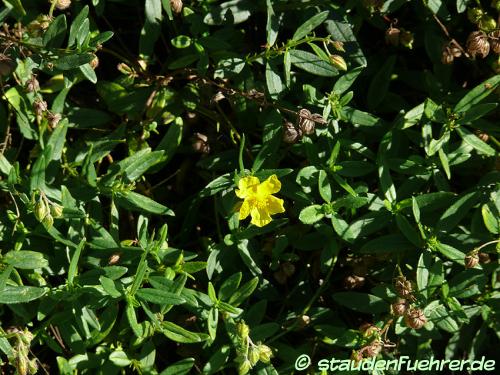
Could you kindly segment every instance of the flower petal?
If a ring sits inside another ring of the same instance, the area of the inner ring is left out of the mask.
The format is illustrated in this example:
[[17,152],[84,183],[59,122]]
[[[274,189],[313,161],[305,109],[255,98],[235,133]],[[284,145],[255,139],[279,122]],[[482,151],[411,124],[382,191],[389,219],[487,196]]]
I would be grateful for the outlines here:
[[270,195],[279,192],[281,188],[281,184],[276,175],[275,174],[271,176],[258,186],[257,190],[259,195]]
[[266,200],[266,203],[267,209],[270,215],[286,212],[285,211],[283,204],[285,202],[281,199],[277,198],[273,196],[268,196]]
[[243,220],[247,218],[249,216],[251,209],[248,199],[245,199],[242,204],[239,211],[239,220]]
[[257,226],[258,227],[262,227],[270,223],[272,219],[271,218],[267,210],[267,209],[254,206],[251,211],[251,216],[252,218],[251,223]]
[[245,198],[249,196],[254,195],[257,193],[257,186],[258,188],[260,182],[258,178],[253,176],[246,176],[248,177],[244,177],[239,180],[238,185],[239,190],[237,189],[235,193],[240,198]]

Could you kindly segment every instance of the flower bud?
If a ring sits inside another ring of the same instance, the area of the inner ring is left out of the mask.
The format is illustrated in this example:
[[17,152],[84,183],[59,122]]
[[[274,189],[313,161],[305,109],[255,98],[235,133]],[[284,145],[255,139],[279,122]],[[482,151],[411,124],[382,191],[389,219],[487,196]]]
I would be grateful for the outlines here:
[[4,54],[0,54],[0,75],[5,77],[8,76],[15,70],[16,66],[15,62],[8,56]]
[[243,322],[239,322],[237,325],[236,330],[237,328],[238,335],[242,340],[246,340],[248,338],[250,330],[248,325],[247,325]]
[[404,299],[398,299],[396,302],[391,305],[391,308],[393,315],[398,316],[403,316],[405,313],[407,309],[408,305],[406,300]]
[[484,14],[482,9],[477,7],[475,8],[469,8],[467,12],[467,16],[470,22],[471,22],[475,24],[479,22],[479,21],[483,15]]
[[94,71],[99,65],[99,59],[95,54],[93,60],[91,60],[89,64]]
[[427,320],[422,310],[417,308],[416,308],[409,309],[404,318],[406,325],[414,329],[420,329],[426,324]]
[[401,30],[397,28],[395,28],[391,26],[386,31],[385,35],[385,39],[386,43],[394,46],[398,46],[400,41],[400,38]]
[[490,16],[486,15],[484,15],[480,20],[478,24],[478,27],[482,30],[486,32],[489,32],[495,30],[497,26],[497,24],[494,18]]
[[286,143],[292,144],[296,143],[301,139],[302,135],[302,134],[301,130],[297,128],[290,122],[286,121],[283,125],[283,141]]
[[489,34],[489,41],[491,48],[495,54],[500,54],[500,30],[495,30]]
[[53,226],[54,220],[54,219],[50,213],[48,213],[44,218],[42,221],[42,223],[46,226],[47,230],[51,228]]
[[248,373],[252,366],[250,361],[247,359],[246,359],[239,365],[238,370],[238,375],[245,375]]
[[258,348],[254,347],[252,347],[249,349],[249,353],[248,358],[252,366],[256,364],[259,361],[260,355]]
[[490,50],[490,46],[487,35],[482,31],[475,31],[470,34],[467,40],[466,45],[467,51],[474,59],[476,55],[478,55],[483,58],[484,58],[488,55]]
[[183,7],[183,3],[182,0],[170,0],[170,5],[173,12],[177,14],[181,13]]
[[306,135],[310,135],[314,133],[315,128],[315,124],[313,120],[311,118],[311,112],[304,108],[299,111],[298,116],[298,126],[302,133]]
[[339,55],[330,55],[330,61],[334,67],[335,66],[338,69],[342,71],[347,71],[347,65],[343,57]]
[[470,269],[468,268],[473,268],[478,265],[479,261],[479,256],[476,254],[478,253],[471,253],[467,255],[464,260],[465,268]]
[[63,207],[59,205],[55,204],[54,203],[51,207],[50,211],[51,215],[55,218],[58,218],[62,216],[63,211]]
[[37,220],[41,222],[46,216],[49,212],[45,202],[41,199],[40,199],[35,206],[34,214],[37,219]]
[[27,81],[25,86],[27,91],[30,92],[34,92],[39,90],[39,83],[35,76],[32,75]]
[[273,354],[271,348],[266,345],[262,344],[259,344],[257,347],[259,354],[259,358],[261,362],[265,363],[269,363],[271,358]]

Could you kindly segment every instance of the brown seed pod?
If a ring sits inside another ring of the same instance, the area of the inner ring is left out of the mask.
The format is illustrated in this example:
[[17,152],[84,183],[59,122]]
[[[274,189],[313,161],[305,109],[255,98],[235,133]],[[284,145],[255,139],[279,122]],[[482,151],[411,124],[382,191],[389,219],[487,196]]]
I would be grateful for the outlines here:
[[33,107],[33,108],[37,116],[41,117],[46,110],[47,112],[48,107],[47,102],[46,102],[43,100],[38,98],[34,100]]
[[199,153],[208,154],[210,151],[210,146],[208,142],[208,137],[205,135],[201,133],[194,133],[193,137],[192,146],[194,150],[195,151]]
[[108,260],[108,265],[113,265],[118,264],[121,258],[122,253],[120,252],[116,252],[111,255]]
[[394,46],[398,46],[400,41],[400,38],[401,30],[397,28],[390,26],[386,31],[385,35],[385,39],[386,43]]
[[400,297],[404,298],[408,298],[412,295],[413,289],[411,281],[407,280],[404,276],[400,276],[396,278],[395,283],[395,288],[396,292]]
[[170,3],[172,11],[177,14],[181,13],[183,7],[183,3],[182,0],[170,0]]
[[299,111],[297,120],[298,122],[298,126],[302,132],[302,133],[306,135],[310,135],[314,133],[315,128],[315,124],[313,120],[311,118],[312,115],[310,111],[304,108]]
[[479,259],[479,262],[483,264],[486,264],[490,262],[490,258],[489,254],[480,252],[478,255]]
[[89,64],[91,67],[91,68],[95,70],[99,65],[99,59],[95,54],[94,57]]
[[497,54],[500,54],[500,30],[495,30],[488,35],[489,39],[490,46],[492,51]]
[[489,140],[489,135],[486,133],[482,131],[479,130],[475,132],[475,135],[484,142],[488,142]]
[[294,126],[291,122],[286,121],[283,125],[283,140],[285,143],[294,144],[298,142],[301,139],[302,135],[302,131]]
[[49,112],[47,116],[48,124],[51,128],[55,128],[57,126],[60,121],[62,117],[61,115],[62,114]]
[[408,304],[406,300],[401,298],[399,299],[391,305],[391,308],[393,315],[398,316],[403,316],[405,313],[408,307]]
[[455,45],[452,43],[448,44],[443,47],[441,60],[443,64],[449,64],[453,63],[454,59],[455,58],[460,57],[462,53],[460,49]]
[[412,309],[408,310],[404,318],[406,325],[414,329],[420,329],[426,324],[427,320],[422,310],[417,308],[410,308]]
[[465,268],[469,269],[470,268],[474,268],[479,262],[479,258],[477,254],[475,253],[471,253],[466,256],[464,260]]
[[476,55],[478,55],[483,58],[484,58],[488,55],[490,50],[490,46],[487,35],[482,31],[475,31],[470,34],[467,40],[466,45],[467,51],[474,59]]

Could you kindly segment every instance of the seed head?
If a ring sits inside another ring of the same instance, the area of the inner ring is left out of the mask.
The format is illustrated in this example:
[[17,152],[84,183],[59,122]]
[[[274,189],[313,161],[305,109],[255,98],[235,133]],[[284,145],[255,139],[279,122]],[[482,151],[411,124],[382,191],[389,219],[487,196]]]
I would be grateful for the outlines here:
[[406,300],[401,298],[391,305],[392,313],[396,316],[403,316],[405,313],[408,307],[408,304]]
[[483,58],[484,58],[488,55],[490,50],[490,46],[487,35],[482,31],[475,31],[470,34],[467,40],[466,45],[467,51],[474,59],[476,55],[478,55]]
[[62,114],[49,112],[47,116],[48,123],[51,128],[55,128],[58,124],[60,121],[62,117],[61,115]]
[[486,264],[490,262],[490,258],[489,254],[480,252],[478,255],[479,259],[479,262],[483,264]]
[[172,11],[177,14],[181,13],[183,7],[183,3],[182,0],[170,0],[170,3]]
[[414,329],[420,329],[426,324],[427,320],[422,310],[417,308],[411,308],[406,314],[404,318],[406,324],[410,327]]
[[411,296],[413,292],[413,289],[411,281],[407,280],[404,276],[400,276],[396,278],[395,283],[395,288],[396,292],[399,296],[403,298],[407,298]]
[[311,117],[312,116],[310,111],[304,108],[299,111],[297,120],[298,122],[298,126],[302,133],[306,135],[310,135],[314,133],[315,128],[315,124]]
[[25,86],[27,91],[30,92],[35,92],[39,90],[39,83],[35,76],[33,74],[27,81]]
[[497,54],[500,54],[500,30],[495,30],[488,35],[491,48],[492,51]]
[[[71,0],[57,0],[55,7],[59,10],[64,10],[70,7],[71,4]],[[51,1],[49,0],[49,2],[53,2]]]
[[478,253],[471,253],[467,255],[464,260],[465,268],[469,269],[470,268],[474,268],[479,262],[479,256],[476,254]]
[[379,354],[382,349],[382,344],[380,340],[374,340],[370,345],[365,348],[365,353],[366,353],[368,357],[375,357]]
[[199,153],[206,154],[210,153],[210,146],[208,142],[208,137],[205,135],[201,133],[194,133],[192,143],[193,150]]
[[363,286],[365,282],[365,278],[360,276],[354,275],[348,275],[344,280],[344,286],[348,289],[354,289],[359,288]]
[[462,53],[460,49],[456,46],[454,44],[450,43],[450,44],[446,45],[443,47],[442,56],[441,60],[443,64],[449,64],[453,63],[454,59],[455,58],[460,57]]
[[36,116],[41,117],[46,110],[47,112],[48,107],[47,103],[43,100],[38,98],[34,100],[33,107]]
[[290,122],[286,121],[283,125],[283,140],[285,143],[294,144],[298,142],[301,139],[302,135],[302,131],[298,128],[297,128]]

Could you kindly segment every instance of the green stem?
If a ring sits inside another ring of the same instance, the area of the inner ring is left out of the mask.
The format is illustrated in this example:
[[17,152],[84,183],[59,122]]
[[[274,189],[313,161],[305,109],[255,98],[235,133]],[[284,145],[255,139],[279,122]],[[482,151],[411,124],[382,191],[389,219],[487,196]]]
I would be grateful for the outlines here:
[[49,17],[52,18],[54,10],[55,10],[55,7],[58,1],[59,0],[52,0],[51,3],[50,9],[49,12]]

